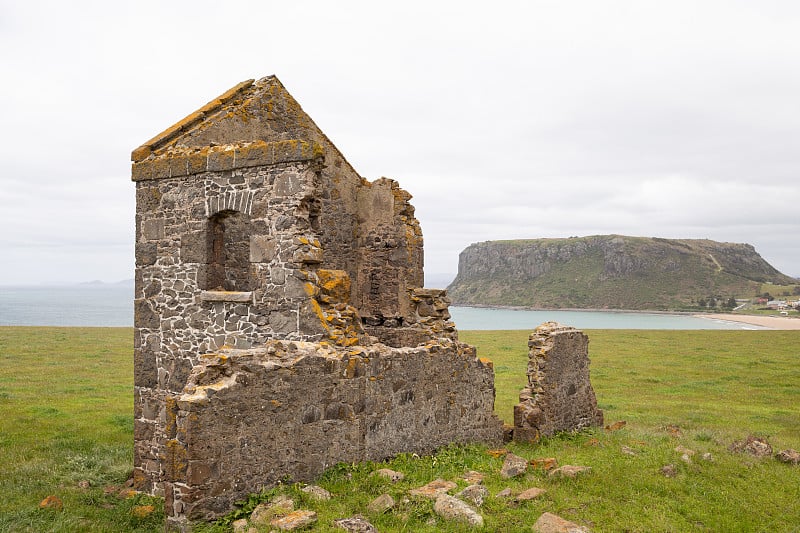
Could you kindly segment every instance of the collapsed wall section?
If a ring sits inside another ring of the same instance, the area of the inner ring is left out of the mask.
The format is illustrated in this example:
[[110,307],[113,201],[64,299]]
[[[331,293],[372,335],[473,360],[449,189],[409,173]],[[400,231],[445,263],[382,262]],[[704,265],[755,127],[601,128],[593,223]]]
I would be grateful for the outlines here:
[[380,460],[401,452],[427,453],[450,443],[482,442],[497,443],[502,437],[501,423],[493,413],[494,397],[493,371],[489,364],[476,359],[474,347],[454,342],[409,348],[392,348],[379,344],[346,348],[323,343],[270,341],[263,347],[243,351],[233,350],[205,356],[193,371],[183,393],[169,396],[166,483],[167,514],[174,523],[213,518],[229,511],[234,501],[288,476],[294,480],[309,481],[337,462]]
[[514,407],[514,439],[521,441],[534,441],[561,431],[573,431],[592,426],[603,426],[603,412],[598,409],[595,394],[590,382],[588,348],[588,337],[580,330],[554,322],[546,322],[535,329],[529,336],[529,360],[527,370],[528,385],[519,394],[520,403]]

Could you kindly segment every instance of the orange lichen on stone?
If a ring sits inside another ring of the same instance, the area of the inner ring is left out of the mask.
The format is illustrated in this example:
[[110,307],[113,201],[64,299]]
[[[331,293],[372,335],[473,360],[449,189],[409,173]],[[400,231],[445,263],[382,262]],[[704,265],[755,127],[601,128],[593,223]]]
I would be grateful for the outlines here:
[[150,156],[154,150],[166,144],[181,133],[186,131],[204,120],[207,115],[219,109],[240,92],[252,85],[255,80],[251,79],[238,84],[192,113],[177,122],[149,140],[132,152],[131,157],[132,161],[138,162]]

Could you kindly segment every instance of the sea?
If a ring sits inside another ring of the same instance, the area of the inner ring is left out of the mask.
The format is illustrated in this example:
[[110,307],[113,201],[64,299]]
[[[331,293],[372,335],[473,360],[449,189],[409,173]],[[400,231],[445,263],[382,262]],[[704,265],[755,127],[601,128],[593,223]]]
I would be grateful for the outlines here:
[[[74,326],[129,327],[133,325],[133,287],[131,283],[109,284],[88,284],[58,286],[0,287],[0,326]],[[598,311],[530,310],[465,307],[450,307],[452,318],[460,330],[531,330],[543,322],[554,321],[581,329],[651,329],[674,330],[720,329],[764,329],[754,326],[732,322],[702,318],[686,314]]]

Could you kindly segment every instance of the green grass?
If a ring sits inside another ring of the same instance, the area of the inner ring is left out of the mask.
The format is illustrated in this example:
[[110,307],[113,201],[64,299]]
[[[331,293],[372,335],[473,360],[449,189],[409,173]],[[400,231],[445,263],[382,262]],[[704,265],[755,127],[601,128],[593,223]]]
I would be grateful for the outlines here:
[[[0,531],[49,531],[74,532],[151,531],[162,528],[163,513],[159,502],[157,512],[143,520],[131,513],[134,507],[159,500],[144,497],[122,498],[110,493],[112,488],[121,488],[132,469],[132,436],[133,430],[132,397],[132,330],[128,328],[68,328],[2,327],[0,331],[0,486]],[[63,500],[64,511],[39,510],[38,503],[51,494]],[[77,486],[82,480],[90,483],[88,490]]]
[[[490,456],[482,446],[448,447],[431,457],[403,455],[385,463],[342,464],[329,469],[317,482],[335,495],[330,502],[313,502],[291,482],[252,500],[251,505],[280,491],[292,495],[300,504],[319,513],[316,531],[333,531],[332,520],[361,512],[381,531],[467,531],[461,526],[442,522],[432,511],[432,502],[408,497],[407,491],[438,477],[458,482],[466,470],[480,470],[492,495],[507,487],[517,492],[534,485],[548,490],[542,498],[521,504],[490,497],[481,509],[488,531],[526,531],[542,512],[548,511],[601,531],[797,531],[800,520],[800,468],[727,451],[731,442],[753,434],[766,437],[775,449],[800,448],[800,371],[798,346],[800,331],[594,331],[589,334],[592,382],[607,423],[625,419],[625,429],[613,432],[595,430],[549,438],[537,445],[510,444],[508,449],[527,458],[556,457],[559,463],[592,466],[592,472],[576,479],[556,480],[534,470],[515,480],[504,480],[498,475],[503,459]],[[157,531],[163,529],[161,510],[141,520],[132,513],[135,506],[161,502],[141,496],[125,500],[103,489],[122,485],[130,473],[132,457],[132,334],[130,329],[3,327],[0,336],[0,531]],[[461,332],[461,339],[479,346],[479,355],[494,360],[498,414],[507,421],[525,378],[528,331],[486,332]],[[394,511],[378,516],[368,515],[365,505],[385,491],[399,502]],[[406,479],[396,485],[369,474],[386,466],[406,473]],[[37,503],[50,494],[63,499],[64,511],[39,510]],[[681,462],[677,444],[698,451],[691,465]],[[660,467],[675,463],[678,473],[673,479],[660,475]],[[230,531],[221,525],[208,525],[203,531]],[[621,453],[622,445],[637,451],[635,457]],[[670,425],[681,428],[679,437],[666,430]],[[715,458],[710,462],[697,458],[707,451]],[[84,479],[92,484],[87,490],[77,486]]]

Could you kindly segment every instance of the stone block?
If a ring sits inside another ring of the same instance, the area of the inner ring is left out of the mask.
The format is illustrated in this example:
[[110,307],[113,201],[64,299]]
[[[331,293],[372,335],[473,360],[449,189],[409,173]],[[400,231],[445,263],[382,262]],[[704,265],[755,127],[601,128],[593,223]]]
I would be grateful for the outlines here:
[[159,240],[164,238],[165,234],[165,222],[164,218],[153,218],[149,219],[145,219],[142,224],[142,237],[146,240]]
[[277,251],[277,244],[274,238],[266,235],[250,235],[250,261],[254,263],[270,263],[275,260]]
[[193,231],[182,235],[180,245],[180,258],[183,263],[204,263],[208,262],[208,235],[206,231]]

